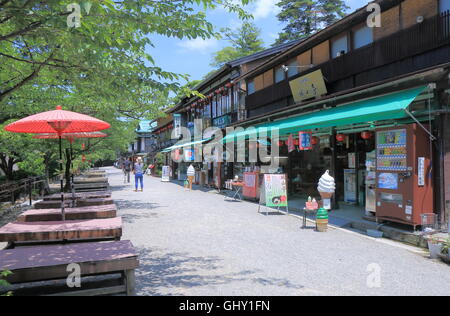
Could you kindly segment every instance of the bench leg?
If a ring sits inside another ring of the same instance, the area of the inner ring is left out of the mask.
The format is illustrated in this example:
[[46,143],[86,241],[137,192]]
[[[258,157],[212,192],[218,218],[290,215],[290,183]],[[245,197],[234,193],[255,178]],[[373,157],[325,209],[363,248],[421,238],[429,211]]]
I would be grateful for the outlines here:
[[135,272],[133,268],[132,270],[128,270],[124,271],[124,281],[126,288],[126,292],[127,296],[135,296]]

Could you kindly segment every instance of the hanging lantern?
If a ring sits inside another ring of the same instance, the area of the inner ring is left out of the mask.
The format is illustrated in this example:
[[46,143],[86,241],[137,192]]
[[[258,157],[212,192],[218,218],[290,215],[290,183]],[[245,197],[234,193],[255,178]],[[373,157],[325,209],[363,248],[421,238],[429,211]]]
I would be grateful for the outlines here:
[[231,89],[233,85],[232,83],[227,83],[226,86],[227,89]]
[[82,143],[82,150],[86,150],[84,149],[86,148],[85,143]]
[[86,162],[86,156],[84,155],[82,155],[82,162]]
[[220,89],[217,89],[215,92],[216,95],[220,94]]
[[320,140],[317,136],[313,136],[311,139],[311,143],[312,145],[316,145],[319,144]]
[[369,131],[365,131],[361,133],[361,138],[365,140],[368,140],[372,138],[373,137],[373,133]]
[[336,140],[339,142],[344,142],[346,138],[347,137],[343,134],[337,134],[336,136]]

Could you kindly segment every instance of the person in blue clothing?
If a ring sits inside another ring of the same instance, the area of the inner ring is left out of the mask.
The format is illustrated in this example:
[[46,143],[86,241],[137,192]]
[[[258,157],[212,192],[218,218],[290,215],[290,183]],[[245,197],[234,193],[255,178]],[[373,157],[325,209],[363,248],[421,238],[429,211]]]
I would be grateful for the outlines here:
[[144,164],[141,157],[138,157],[136,162],[134,165],[133,172],[135,176],[135,192],[139,191],[138,190],[139,185],[140,183],[140,191],[143,191],[144,186],[143,182],[144,168]]

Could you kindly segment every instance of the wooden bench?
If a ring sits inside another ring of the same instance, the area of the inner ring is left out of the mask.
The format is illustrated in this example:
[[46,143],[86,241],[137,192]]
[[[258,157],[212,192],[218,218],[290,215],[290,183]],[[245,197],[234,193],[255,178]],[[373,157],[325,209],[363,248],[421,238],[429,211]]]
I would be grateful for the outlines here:
[[[96,219],[113,218],[117,216],[117,207],[113,204],[108,205],[83,207],[77,208],[69,208],[65,209],[66,220],[81,220]],[[29,222],[62,221],[61,209],[55,209],[34,209],[26,211],[19,216],[17,220],[19,222]]]
[[[83,192],[75,193],[75,199],[79,200],[79,199],[100,198],[110,198],[111,196],[111,192],[105,191],[94,191],[92,192]],[[56,193],[58,194],[47,195],[49,196],[44,196],[43,199],[45,201],[60,201],[61,197],[61,193]],[[65,193],[64,196],[65,200],[72,200],[72,194],[70,193]]]
[[[81,295],[85,296],[100,295],[106,295],[124,293],[128,295],[135,295],[135,278],[134,271],[139,265],[137,252],[130,241],[118,241],[116,242],[90,243],[63,245],[43,246],[25,247],[0,251],[0,271],[8,270],[14,273],[5,279],[11,284],[17,284],[57,280],[66,280],[74,270],[67,272],[69,264],[78,264],[81,272],[81,288],[70,288],[65,284],[63,293],[50,293],[61,295]],[[121,280],[118,286],[95,288],[90,288],[84,278],[88,276],[101,275],[108,275],[110,274],[120,274]]]
[[56,242],[72,242],[100,240],[120,240],[122,233],[122,219],[119,217],[108,219],[100,219],[73,221],[39,222],[18,222],[10,223],[0,228],[0,242],[9,242],[8,248],[12,248],[16,246],[31,244],[42,244]]
[[[98,206],[105,205],[109,205],[114,204],[114,202],[112,198],[89,198],[85,199],[80,199],[76,200],[76,207]],[[60,208],[61,204],[61,201],[55,200],[49,200],[45,201],[41,201],[34,204],[34,208],[37,209],[47,209]],[[72,207],[72,201],[73,200],[69,199],[64,201],[66,209]]]
[[75,178],[74,180],[74,184],[78,184],[95,183],[106,183],[108,182],[108,178],[104,177],[86,178],[82,177],[84,178]]
[[107,183],[86,183],[82,184],[74,184],[74,188],[75,192],[90,192],[101,191],[105,191],[109,189],[109,184]]

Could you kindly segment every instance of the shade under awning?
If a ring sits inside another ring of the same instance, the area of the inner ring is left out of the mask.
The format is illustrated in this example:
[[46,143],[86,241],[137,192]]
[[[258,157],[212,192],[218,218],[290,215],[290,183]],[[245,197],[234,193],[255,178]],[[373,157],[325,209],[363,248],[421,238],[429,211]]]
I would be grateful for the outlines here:
[[245,137],[255,137],[263,132],[270,136],[270,130],[278,129],[280,135],[290,134],[301,131],[330,127],[337,127],[347,125],[388,120],[405,118],[409,116],[405,111],[415,98],[425,90],[426,86],[407,90],[381,96],[374,98],[363,100],[329,109],[301,115],[294,117],[274,122],[258,125],[253,128],[243,131],[238,131],[228,135],[223,140],[223,142],[228,142]]
[[169,152],[173,150],[187,147],[191,147],[200,144],[202,144],[211,140],[213,138],[211,137],[209,138],[208,138],[192,142],[188,142],[181,144],[177,144],[167,148],[161,151],[162,152]]

